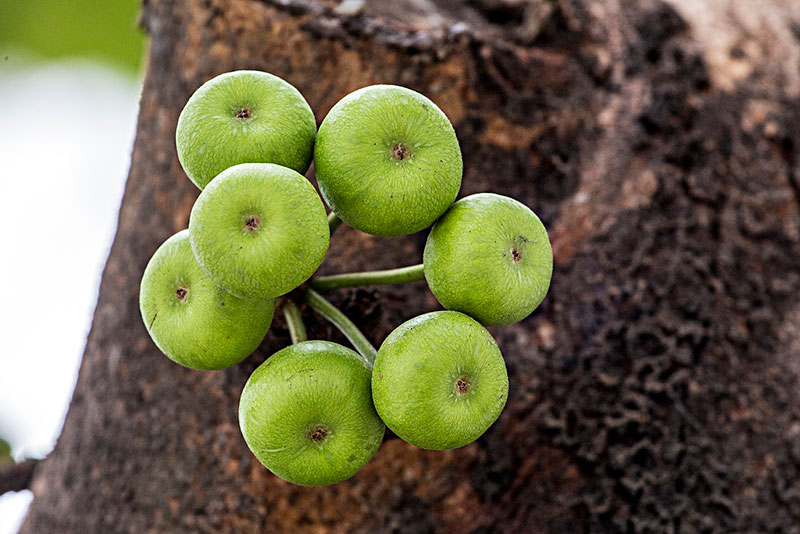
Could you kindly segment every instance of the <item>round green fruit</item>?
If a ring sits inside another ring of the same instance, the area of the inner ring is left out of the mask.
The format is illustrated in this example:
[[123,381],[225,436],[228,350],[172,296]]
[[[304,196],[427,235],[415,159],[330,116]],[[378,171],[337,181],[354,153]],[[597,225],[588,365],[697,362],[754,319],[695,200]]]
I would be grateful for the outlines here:
[[243,300],[219,288],[200,268],[191,250],[188,231],[184,230],[172,236],[159,247],[146,267],[140,287],[140,311],[149,334],[160,350],[173,361],[186,367],[209,370],[221,369],[240,362],[257,348],[270,326],[274,311],[274,300]]
[[327,251],[330,235],[325,209],[313,186],[301,175],[290,169],[273,164],[254,163],[237,165],[222,172],[201,192],[190,214],[189,229],[192,248],[200,265],[217,284],[234,294],[246,298],[263,298],[276,297],[292,290],[309,278],[319,267]]
[[429,287],[439,302],[447,309],[460,311],[473,317],[485,325],[499,326],[512,324],[525,318],[542,302],[549,288],[553,264],[552,250],[545,228],[537,216],[525,205],[511,198],[491,193],[482,193],[466,197],[455,203],[431,230],[424,251],[424,271]]
[[365,465],[378,449],[386,428],[375,411],[370,392],[370,368],[364,359],[353,351],[335,343],[323,341],[305,341],[280,350],[258,367],[246,383],[240,399],[239,424],[246,443],[260,462],[276,475],[295,484],[313,486],[333,484],[351,477]]
[[333,211],[354,228],[373,235],[386,236],[406,235],[429,227],[454,201],[460,188],[462,173],[462,158],[456,134],[444,113],[428,98],[410,89],[389,85],[375,85],[360,89],[346,96],[333,107],[320,127],[314,152],[315,171],[322,195]]
[[443,311],[425,314],[405,322],[390,334],[379,349],[372,375],[373,398],[377,412],[388,427],[403,439],[421,448],[439,450],[456,448],[469,444],[482,435],[499,416],[506,402],[508,390],[508,379],[505,364],[501,353],[490,333],[472,318],[458,312]]
[[222,74],[206,82],[191,96],[179,117],[176,133],[176,141],[179,160],[188,177],[201,189],[222,171],[236,164],[255,162],[273,163],[288,167],[302,174],[306,173],[311,161],[316,131],[316,123],[312,110],[298,90],[282,79],[265,72],[242,70]]

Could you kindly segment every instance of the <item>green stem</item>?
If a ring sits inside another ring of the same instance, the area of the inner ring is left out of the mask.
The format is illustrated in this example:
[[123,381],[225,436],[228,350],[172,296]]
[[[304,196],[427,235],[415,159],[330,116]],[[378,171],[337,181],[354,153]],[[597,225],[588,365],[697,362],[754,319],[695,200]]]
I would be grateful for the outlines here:
[[353,322],[348,318],[337,308],[314,290],[309,288],[305,294],[306,302],[317,312],[328,320],[339,330],[345,335],[354,347],[365,359],[370,366],[373,366],[377,351]]
[[335,213],[331,211],[328,216],[329,232],[331,236],[333,235],[338,228],[344,221]]
[[410,266],[395,269],[352,273],[316,277],[311,280],[311,285],[314,289],[321,290],[327,290],[341,288],[376,285],[397,284],[415,281],[424,279],[424,271],[423,264]]
[[289,331],[293,345],[308,339],[301,315],[297,306],[293,300],[289,299],[284,302],[283,307],[283,312]]

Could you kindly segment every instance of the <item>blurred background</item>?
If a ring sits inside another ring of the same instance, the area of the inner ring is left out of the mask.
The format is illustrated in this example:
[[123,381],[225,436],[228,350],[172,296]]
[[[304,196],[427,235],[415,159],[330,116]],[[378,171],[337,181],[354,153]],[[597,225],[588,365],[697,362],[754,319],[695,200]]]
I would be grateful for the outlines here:
[[[145,39],[138,26],[139,0],[33,0],[0,0],[0,241],[5,252],[0,267],[0,279],[6,282],[0,316],[3,342],[0,351],[0,462],[45,457],[53,448],[61,429],[74,386],[96,299],[100,277],[114,233],[132,148],[143,67]],[[0,534],[16,533],[33,496],[29,491],[0,495]]]

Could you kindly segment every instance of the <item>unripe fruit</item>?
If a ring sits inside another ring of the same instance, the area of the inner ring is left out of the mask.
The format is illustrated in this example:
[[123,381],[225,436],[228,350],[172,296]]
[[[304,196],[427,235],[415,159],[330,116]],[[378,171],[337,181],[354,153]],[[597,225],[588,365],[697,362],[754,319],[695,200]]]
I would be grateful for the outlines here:
[[442,311],[421,315],[402,324],[390,334],[379,349],[372,376],[373,398],[377,412],[388,427],[404,440],[425,449],[451,449],[469,444],[485,432],[498,417],[506,403],[508,390],[508,380],[505,364],[500,351],[490,333],[472,318],[458,312]]
[[140,311],[149,334],[160,350],[173,361],[187,367],[206,370],[221,369],[240,362],[256,349],[269,328],[274,310],[274,300],[244,300],[228,293],[214,284],[199,266],[191,250],[188,231],[184,230],[172,236],[159,247],[146,267],[140,287]]
[[316,122],[312,110],[298,90],[284,80],[266,72],[242,70],[222,74],[206,82],[191,96],[179,117],[176,133],[176,142],[180,163],[191,180],[201,189],[222,171],[236,164],[255,162],[273,163],[288,167],[302,174],[306,173],[311,161],[316,130]]
[[333,107],[320,126],[314,153],[315,171],[322,195],[333,211],[351,226],[366,233],[383,236],[396,236],[410,234],[430,226],[454,201],[460,188],[462,173],[461,153],[454,130],[444,113],[428,98],[407,88],[390,85],[375,85],[360,89],[346,96]]
[[303,176],[290,169],[276,165],[260,163],[236,165],[224,171],[210,183],[199,196],[191,212],[189,226],[192,248],[201,266],[217,284],[234,294],[246,298],[264,298],[282,295],[297,287],[315,272],[324,258],[329,244],[329,229],[324,206],[315,189]]
[[323,341],[305,341],[280,350],[259,366],[247,382],[241,396],[239,408],[240,428],[247,444],[257,459],[276,475],[292,483],[309,486],[328,485],[347,479],[363,467],[379,448],[385,429],[373,406],[370,391],[370,368],[364,359],[353,351],[335,343]]
[[447,309],[460,311],[473,317],[485,325],[499,326],[512,324],[525,318],[543,301],[549,287],[553,264],[552,250],[545,228],[537,216],[525,205],[511,198],[491,193],[482,193],[466,197],[455,203],[431,230],[424,251],[424,273],[429,286],[439,302]]

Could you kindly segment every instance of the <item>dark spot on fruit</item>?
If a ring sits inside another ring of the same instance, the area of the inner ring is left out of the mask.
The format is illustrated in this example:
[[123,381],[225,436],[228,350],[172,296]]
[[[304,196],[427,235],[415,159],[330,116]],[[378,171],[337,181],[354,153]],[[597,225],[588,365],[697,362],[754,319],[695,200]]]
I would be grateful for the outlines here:
[[180,301],[182,302],[186,300],[188,293],[188,288],[181,286],[179,286],[176,290],[176,298]]
[[410,152],[406,146],[402,143],[398,143],[393,146],[392,153],[393,157],[399,161],[402,161],[410,156]]
[[311,441],[317,443],[323,440],[327,437],[328,433],[327,429],[321,426],[318,426],[310,432],[308,436]]
[[425,103],[420,104],[422,105],[423,109],[427,110],[428,109],[428,105]]
[[241,269],[237,269],[237,274],[242,275],[243,273],[243,272]]
[[223,302],[221,302],[221,306],[224,306],[226,304]]
[[245,221],[245,229],[250,232],[254,231],[260,226],[260,222],[258,218],[254,215],[249,215]]
[[519,235],[518,238],[524,242],[525,242],[527,243],[531,241],[527,238],[521,235]]
[[462,395],[466,394],[469,390],[470,384],[469,380],[465,377],[460,377],[455,383],[456,394]]
[[443,160],[439,160],[439,163],[444,163]]
[[151,321],[149,326],[148,327],[148,331],[151,330],[154,323],[158,314],[156,313]]
[[252,114],[252,112],[250,108],[244,107],[246,108],[241,108],[237,111],[235,116],[237,119],[244,120],[251,118]]
[[513,261],[515,262],[519,262],[521,260],[522,256],[522,255],[521,251],[517,250],[516,248],[512,248],[511,252]]
[[302,373],[314,371],[314,368],[305,368],[297,371],[288,376],[286,380],[288,382],[292,380],[293,378]]
[[379,373],[378,379],[382,379],[382,373]]

